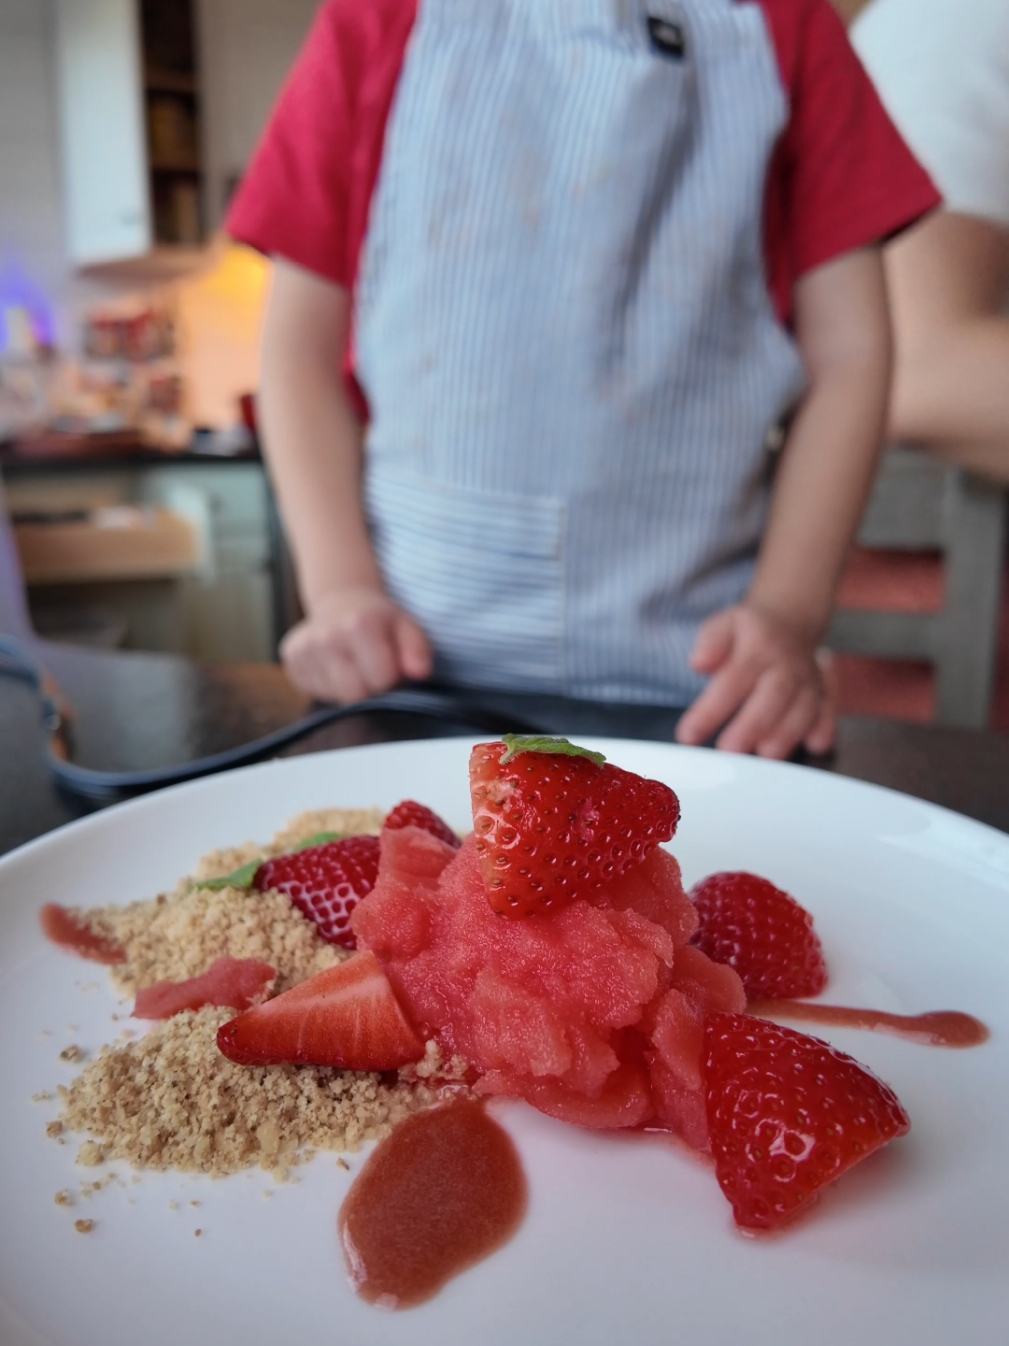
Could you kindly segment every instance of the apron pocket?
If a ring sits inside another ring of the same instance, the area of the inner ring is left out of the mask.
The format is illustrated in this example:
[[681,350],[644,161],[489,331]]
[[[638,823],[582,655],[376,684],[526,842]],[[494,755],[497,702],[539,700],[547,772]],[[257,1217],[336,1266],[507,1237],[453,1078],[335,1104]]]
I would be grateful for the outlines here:
[[421,623],[436,649],[438,676],[467,685],[525,690],[559,690],[562,678],[562,655],[565,507],[562,500],[459,487],[405,474],[371,470],[366,480],[366,500],[375,548],[390,595]]

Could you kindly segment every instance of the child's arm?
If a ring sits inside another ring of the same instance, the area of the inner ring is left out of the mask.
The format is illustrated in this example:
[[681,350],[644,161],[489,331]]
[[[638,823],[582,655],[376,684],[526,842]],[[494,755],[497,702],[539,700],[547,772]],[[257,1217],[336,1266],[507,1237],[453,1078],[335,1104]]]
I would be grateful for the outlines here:
[[278,258],[264,328],[262,375],[258,406],[266,454],[295,561],[306,618],[287,635],[281,647],[285,665],[296,686],[321,699],[349,702],[388,689],[404,676],[422,680],[431,672],[431,652],[424,633],[385,593],[365,522],[361,490],[363,432],[344,388],[342,368],[351,311],[346,290]]
[[796,335],[807,369],[809,387],[782,452],[769,517],[753,584],[743,604],[713,616],[701,629],[691,658],[694,668],[712,676],[709,685],[681,720],[677,737],[684,743],[703,743],[720,730],[717,747],[784,759],[803,741],[811,751],[825,751],[833,740],[833,714],[816,653],[832,610],[837,582],[872,480],[885,423],[891,360],[891,338],[880,250],[871,247],[844,256],[805,275],[796,289]]

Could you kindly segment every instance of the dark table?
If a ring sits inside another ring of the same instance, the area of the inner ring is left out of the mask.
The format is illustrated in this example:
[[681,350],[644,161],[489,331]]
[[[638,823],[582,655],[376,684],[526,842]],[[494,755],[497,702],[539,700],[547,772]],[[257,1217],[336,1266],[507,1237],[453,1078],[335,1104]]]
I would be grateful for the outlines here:
[[[279,667],[268,665],[200,666],[179,657],[126,653],[102,654],[68,646],[39,645],[39,652],[77,711],[75,761],[109,770],[171,765],[238,745],[292,722],[308,710],[308,702],[290,686]],[[841,721],[835,757],[809,766],[897,789],[947,807],[1009,832],[1009,735],[849,718]],[[94,805],[59,794],[43,762],[38,703],[29,685],[0,676],[0,852],[6,851],[89,811]],[[460,724],[387,712],[361,715],[326,727],[281,752],[281,756],[378,742],[475,732]],[[584,717],[558,731],[641,736],[640,716],[616,714],[590,726]]]
[[12,478],[24,475],[62,474],[144,466],[161,466],[166,464],[219,466],[223,463],[262,461],[258,445],[254,443],[237,453],[212,453],[201,447],[203,440],[197,435],[189,448],[182,450],[162,450],[145,445],[139,438],[131,439],[127,436],[113,436],[118,442],[115,448],[102,448],[100,438],[96,447],[83,452],[67,447],[61,451],[56,436],[49,441],[53,446],[42,452],[32,451],[30,447],[10,442],[0,442],[0,471]]

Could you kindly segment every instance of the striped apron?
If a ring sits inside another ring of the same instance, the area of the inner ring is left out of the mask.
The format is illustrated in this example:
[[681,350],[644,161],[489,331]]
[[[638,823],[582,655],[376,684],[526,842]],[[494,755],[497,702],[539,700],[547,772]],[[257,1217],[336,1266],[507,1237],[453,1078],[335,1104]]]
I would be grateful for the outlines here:
[[389,123],[357,295],[357,368],[374,414],[367,442],[365,496],[375,547],[390,593],[425,626],[436,652],[436,676],[459,685],[658,705],[685,705],[703,685],[687,660],[701,621],[746,594],[765,517],[769,485],[767,435],[802,392],[803,374],[796,348],[776,317],[764,277],[762,226],[767,163],[788,114],[771,41],[758,5],[715,0],[422,0]]

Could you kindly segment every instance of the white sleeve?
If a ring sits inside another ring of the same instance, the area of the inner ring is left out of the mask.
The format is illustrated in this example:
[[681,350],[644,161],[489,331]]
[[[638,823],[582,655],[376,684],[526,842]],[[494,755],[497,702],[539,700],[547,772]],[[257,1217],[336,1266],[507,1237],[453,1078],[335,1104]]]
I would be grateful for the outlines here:
[[852,30],[852,40],[895,124],[940,189],[950,210],[976,215],[1009,227],[1009,0],[875,0],[862,12]]

